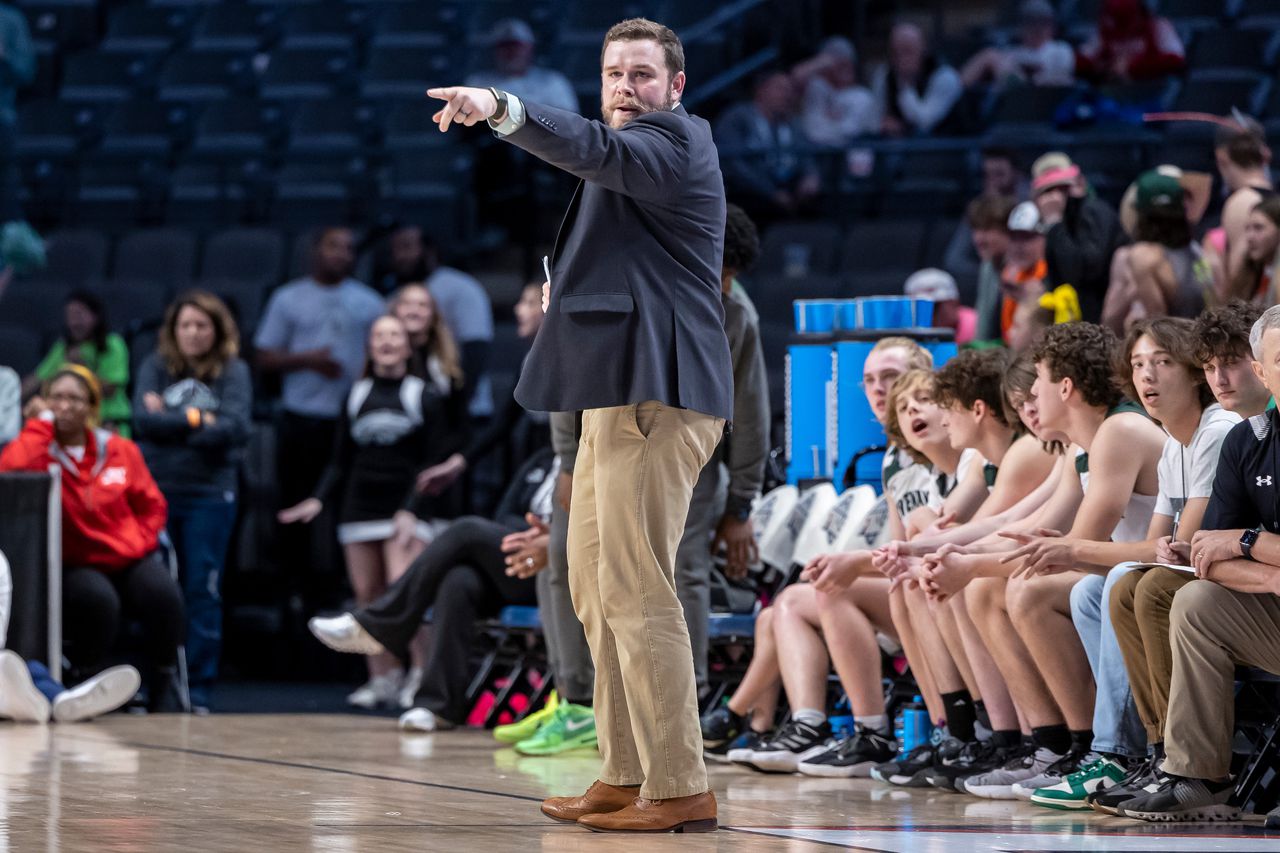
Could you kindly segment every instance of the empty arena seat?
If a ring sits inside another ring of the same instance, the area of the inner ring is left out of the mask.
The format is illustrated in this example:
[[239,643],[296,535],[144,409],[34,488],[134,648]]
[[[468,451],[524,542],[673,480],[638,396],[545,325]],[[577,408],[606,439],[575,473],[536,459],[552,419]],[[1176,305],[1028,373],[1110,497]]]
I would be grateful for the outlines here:
[[101,152],[126,156],[153,156],[167,159],[172,150],[190,138],[192,111],[184,104],[162,102],[150,99],[126,101],[113,109],[104,123],[104,134],[100,148]]
[[252,51],[272,42],[278,36],[280,27],[279,13],[276,9],[245,4],[216,2],[204,12],[194,30],[190,47],[196,50],[225,50]]
[[1224,29],[1216,28],[1197,33],[1187,54],[1187,67],[1196,71],[1207,69],[1232,69],[1254,71],[1264,71],[1275,53],[1277,34],[1269,28]]
[[24,2],[20,4],[22,12],[26,15],[31,33],[33,38],[55,43],[60,51],[69,51],[89,47],[97,40],[99,33],[99,4],[94,0],[59,0],[55,2]]
[[446,3],[395,3],[386,8],[375,24],[371,43],[375,47],[396,47],[439,48],[445,46],[447,37],[457,35],[463,27],[463,16],[458,4]]
[[370,104],[352,99],[335,99],[301,104],[289,125],[288,151],[292,155],[352,156],[375,142],[379,127],[377,110]]
[[244,158],[264,155],[285,137],[286,113],[277,103],[237,99],[226,101],[210,104],[196,121],[192,152],[198,156],[215,159],[232,158],[238,161]]
[[362,85],[363,96],[371,98],[406,97],[425,98],[425,91],[433,86],[448,82],[452,64],[447,53],[430,50],[425,51],[419,46],[391,46],[376,46],[371,50],[367,69],[364,74]]
[[1181,111],[1198,111],[1219,114],[1229,113],[1233,107],[1250,114],[1257,112],[1268,89],[1268,80],[1261,75],[1250,71],[1227,70],[1208,72],[1192,72],[1180,89],[1173,102],[1173,109]]
[[117,278],[97,285],[92,288],[100,294],[114,328],[121,330],[132,330],[158,325],[162,319],[170,298],[170,288],[154,281],[136,281]]
[[361,6],[344,4],[339,2],[317,2],[300,5],[286,9],[282,17],[282,44],[288,47],[300,47],[350,50],[366,36],[370,21],[369,11]]
[[154,55],[135,52],[110,53],[88,52],[67,57],[65,62],[61,95],[64,99],[94,101],[127,100],[135,95],[141,83],[150,71],[154,63]]
[[869,270],[899,270],[912,271],[918,267],[928,226],[925,220],[903,219],[899,220],[870,220],[855,223],[845,237],[838,272],[846,276]]
[[260,93],[265,98],[285,101],[307,99],[326,99],[354,85],[354,68],[352,56],[347,51],[322,48],[295,48],[281,47],[271,53],[265,71],[262,75]]
[[178,7],[127,6],[113,9],[109,14],[106,34],[99,46],[100,50],[113,51],[166,52],[189,35],[195,16],[190,9]]
[[[37,334],[42,345],[48,336],[60,330],[64,324],[64,304],[67,294],[74,288],[59,279],[43,275],[30,280],[19,280],[12,283],[0,303],[0,316],[6,324],[23,327]],[[37,353],[42,357],[44,352]]]
[[108,243],[103,234],[96,230],[67,229],[55,231],[46,237],[47,266],[40,277],[58,281],[71,286],[78,286],[92,279],[99,279],[105,275],[108,250]]
[[91,104],[69,102],[58,100],[41,100],[24,103],[19,108],[19,125],[21,129],[16,141],[16,151],[18,155],[63,156],[73,153],[86,145],[101,132],[100,111]]
[[157,94],[161,100],[196,101],[215,101],[228,98],[234,94],[248,92],[253,84],[251,57],[245,50],[228,49],[196,52],[186,51],[175,54],[167,60],[159,75]]
[[213,293],[225,302],[236,320],[241,334],[242,341],[249,340],[259,321],[264,306],[266,286],[259,282],[241,279],[227,278],[208,278],[194,282],[193,287]]
[[193,276],[196,242],[194,234],[187,230],[174,228],[157,228],[133,231],[124,236],[116,247],[112,278],[125,281],[158,283],[170,289],[183,289]]
[[284,252],[283,243],[280,233],[274,229],[256,228],[234,228],[214,234],[205,242],[200,268],[199,277],[203,279],[233,279],[270,284],[277,284],[281,278]]
[[777,224],[768,229],[762,238],[760,256],[755,268],[763,273],[791,277],[802,277],[812,274],[828,274],[833,271],[838,254],[841,236],[839,228],[832,222],[796,222]]
[[991,123],[1000,125],[1019,124],[1052,124],[1057,109],[1073,91],[1072,87],[1032,86],[1019,86],[1011,88],[1002,95],[990,118]]
[[34,370],[43,354],[41,350],[42,341],[41,334],[33,328],[11,321],[9,300],[0,301],[0,315],[6,318],[0,325],[0,366],[10,367],[21,376],[25,376]]

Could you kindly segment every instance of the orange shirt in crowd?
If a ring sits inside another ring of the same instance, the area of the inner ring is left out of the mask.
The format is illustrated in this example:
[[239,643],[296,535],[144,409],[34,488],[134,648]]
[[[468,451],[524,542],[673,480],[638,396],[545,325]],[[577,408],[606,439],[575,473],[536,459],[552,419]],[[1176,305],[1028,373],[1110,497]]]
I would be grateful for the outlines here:
[[[1043,282],[1047,277],[1047,263],[1045,259],[1039,259],[1033,267],[1020,270],[1015,270],[1009,267],[1005,268],[1002,280],[1005,284],[1020,288],[1028,282],[1037,281]],[[1009,343],[1009,331],[1013,324],[1019,301],[1007,295],[1003,297],[1001,312],[1001,334],[1005,342]]]

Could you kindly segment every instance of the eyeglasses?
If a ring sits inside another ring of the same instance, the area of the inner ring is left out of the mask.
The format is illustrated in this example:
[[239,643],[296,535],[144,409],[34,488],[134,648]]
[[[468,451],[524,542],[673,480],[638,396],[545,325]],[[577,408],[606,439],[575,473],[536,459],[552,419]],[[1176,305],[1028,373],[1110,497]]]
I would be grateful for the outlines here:
[[83,396],[72,394],[52,394],[47,398],[50,403],[56,405],[56,404],[65,403],[75,406],[87,406],[89,402],[88,398]]

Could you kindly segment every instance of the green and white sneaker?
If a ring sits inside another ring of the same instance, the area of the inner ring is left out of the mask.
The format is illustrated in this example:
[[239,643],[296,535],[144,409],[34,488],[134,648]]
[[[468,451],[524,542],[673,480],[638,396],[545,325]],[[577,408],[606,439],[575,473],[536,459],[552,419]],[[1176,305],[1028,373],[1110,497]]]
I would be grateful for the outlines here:
[[596,748],[598,744],[593,708],[562,702],[556,708],[551,718],[532,736],[515,744],[516,751],[525,755],[545,756],[583,748]]
[[1087,799],[1090,794],[1105,791],[1118,784],[1128,776],[1128,769],[1117,761],[1094,754],[1094,760],[1085,764],[1078,770],[1065,776],[1056,784],[1034,790],[1030,798],[1031,803],[1061,810],[1086,810],[1090,808]]
[[552,690],[546,703],[543,708],[526,716],[519,721],[509,724],[497,726],[493,731],[494,738],[501,743],[508,744],[514,744],[532,737],[545,723],[549,722],[560,702],[556,692]]

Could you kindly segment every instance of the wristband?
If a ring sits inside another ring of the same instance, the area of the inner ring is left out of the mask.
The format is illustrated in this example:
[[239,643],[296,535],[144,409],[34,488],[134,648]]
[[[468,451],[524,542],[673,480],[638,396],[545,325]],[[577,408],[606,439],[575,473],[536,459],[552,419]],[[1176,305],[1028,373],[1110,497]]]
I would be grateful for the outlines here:
[[193,429],[198,429],[202,423],[202,413],[197,407],[188,407],[186,410],[186,415],[189,426]]

